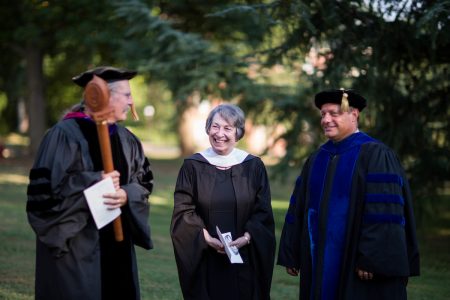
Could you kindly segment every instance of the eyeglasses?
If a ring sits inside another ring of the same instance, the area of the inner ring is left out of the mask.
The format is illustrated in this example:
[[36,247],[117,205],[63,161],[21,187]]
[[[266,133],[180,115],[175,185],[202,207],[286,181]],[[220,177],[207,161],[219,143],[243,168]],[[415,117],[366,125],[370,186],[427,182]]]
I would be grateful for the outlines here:
[[132,95],[131,96],[131,92],[122,93],[117,91],[114,91],[114,90],[110,92],[124,96],[128,99],[131,99]]

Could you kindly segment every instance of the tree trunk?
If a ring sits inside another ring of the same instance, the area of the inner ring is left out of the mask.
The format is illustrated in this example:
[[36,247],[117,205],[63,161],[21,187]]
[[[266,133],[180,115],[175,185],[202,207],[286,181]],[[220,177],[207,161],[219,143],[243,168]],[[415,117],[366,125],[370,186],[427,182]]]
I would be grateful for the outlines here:
[[192,118],[194,107],[189,107],[179,112],[178,129],[179,145],[180,149],[180,153],[182,157],[186,157],[196,152],[196,146],[193,138],[192,137],[193,132],[192,131]]
[[201,102],[201,94],[197,91],[193,91],[186,99],[184,102],[179,101],[177,104],[178,120],[178,136],[180,152],[181,156],[184,157],[188,156],[203,149],[210,144],[204,140],[208,141],[207,136],[204,130],[205,122],[209,110],[204,114],[199,109]]
[[46,130],[46,113],[44,99],[43,58],[41,50],[32,43],[27,45],[26,54],[26,70],[28,102],[29,129],[30,147],[30,154],[32,155],[36,154],[41,140]]

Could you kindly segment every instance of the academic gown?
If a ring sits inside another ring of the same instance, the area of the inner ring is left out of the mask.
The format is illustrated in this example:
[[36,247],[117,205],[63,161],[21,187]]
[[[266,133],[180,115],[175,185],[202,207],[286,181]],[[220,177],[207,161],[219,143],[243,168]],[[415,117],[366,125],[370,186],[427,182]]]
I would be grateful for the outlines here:
[[[300,269],[300,299],[406,299],[406,283],[409,276],[419,275],[419,256],[410,189],[405,174],[397,157],[391,149],[363,133],[359,132],[338,143],[328,142],[310,156],[297,180],[286,216],[279,247],[278,264],[287,267],[294,267]],[[374,279],[365,281],[361,280],[355,272],[356,268],[374,273]]]
[[[114,129],[114,136],[111,138],[115,168],[119,167],[121,175],[121,188],[126,191],[128,199],[127,205],[123,206],[121,215],[124,234],[124,242],[115,243],[111,223],[100,230],[97,229],[84,196],[83,190],[101,180],[101,164],[93,136],[97,134],[94,123],[88,120],[72,119],[64,119],[48,131],[44,137],[30,173],[30,182],[28,189],[27,213],[29,222],[37,236],[36,253],[36,270],[35,295],[36,299],[89,299],[98,300],[107,296],[105,291],[113,291],[117,285],[104,286],[104,295],[101,287],[116,276],[121,279],[131,292],[129,299],[140,299],[134,244],[149,250],[153,247],[148,222],[149,208],[148,197],[152,190],[153,182],[153,175],[140,143],[134,135],[122,126],[114,125],[109,129]],[[120,274],[109,272],[114,269],[125,274]],[[112,261],[116,255],[122,258]]]
[[[208,228],[208,233],[217,238],[214,228],[218,224],[213,224],[213,213],[218,210],[213,209],[212,200],[227,192],[217,188],[216,182],[218,169],[198,153],[185,160],[179,172],[174,194],[174,208],[171,226],[171,234],[181,287],[184,299],[218,299],[211,296],[208,290],[212,287],[220,288],[222,295],[227,299],[240,299],[231,297],[235,288],[245,289],[249,299],[270,299],[270,291],[274,260],[275,248],[274,222],[271,205],[270,189],[265,167],[260,159],[249,154],[242,163],[232,166],[229,170],[231,178],[229,193],[234,194],[236,209],[235,219],[230,222],[235,224],[234,229],[233,239],[240,237],[247,231],[251,236],[251,243],[240,249],[244,262],[244,266],[232,265],[235,272],[223,274],[230,264],[226,254],[218,254],[212,248],[208,246],[204,238],[203,228]],[[249,284],[240,284],[229,274],[236,274]],[[216,268],[222,264],[223,268]]]

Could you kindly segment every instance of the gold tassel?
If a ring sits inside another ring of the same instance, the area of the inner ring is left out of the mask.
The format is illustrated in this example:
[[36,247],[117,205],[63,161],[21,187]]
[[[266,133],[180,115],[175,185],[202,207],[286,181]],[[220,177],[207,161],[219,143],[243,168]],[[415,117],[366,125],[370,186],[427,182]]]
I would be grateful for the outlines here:
[[348,94],[344,91],[345,90],[341,88],[341,89],[343,92],[341,103],[341,111],[344,112],[348,112],[349,110],[349,105]]
[[131,107],[131,112],[132,116],[135,121],[139,121],[139,117],[136,110],[134,103],[132,103],[130,109]]

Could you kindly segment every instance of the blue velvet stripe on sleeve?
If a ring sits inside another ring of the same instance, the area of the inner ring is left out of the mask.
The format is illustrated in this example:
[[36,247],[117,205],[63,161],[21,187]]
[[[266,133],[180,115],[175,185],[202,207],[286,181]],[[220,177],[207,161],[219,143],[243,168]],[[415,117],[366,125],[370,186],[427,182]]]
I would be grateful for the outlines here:
[[[365,201],[367,205],[365,214],[363,216],[363,220],[364,224],[397,224],[403,226],[405,225],[405,219],[403,215],[396,212],[395,207],[390,205],[399,205],[404,206],[404,198],[399,194],[367,193]],[[397,174],[391,173],[369,173],[366,177],[366,183],[385,184],[393,184],[402,187],[403,185],[403,178]],[[378,206],[378,211],[374,211],[377,207],[376,205],[384,205],[385,206]],[[398,192],[401,192],[399,188]]]

